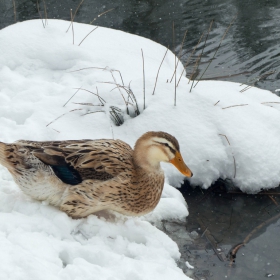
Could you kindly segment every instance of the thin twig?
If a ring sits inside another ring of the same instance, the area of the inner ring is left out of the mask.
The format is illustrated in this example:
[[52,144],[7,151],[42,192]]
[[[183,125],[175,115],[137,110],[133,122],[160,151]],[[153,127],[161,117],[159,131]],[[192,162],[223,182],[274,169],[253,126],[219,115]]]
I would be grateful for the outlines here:
[[184,34],[184,35],[181,45],[178,56],[178,58],[175,70],[174,71],[171,80],[170,78],[170,83],[171,83],[175,74],[175,71],[177,68],[180,60],[182,56],[182,50],[183,46],[188,30],[186,30]]
[[279,205],[275,199],[270,195],[268,195],[268,196],[276,206],[280,206]]
[[221,100],[217,101],[214,105],[215,107],[220,101]]
[[45,24],[46,27],[47,24],[47,10],[45,0],[43,0],[44,8]]
[[57,120],[65,115],[74,111],[83,110],[85,109],[72,109],[74,110],[70,110],[70,111],[63,114],[58,117],[46,125],[47,128],[50,124],[51,124],[55,122]]
[[115,9],[116,8],[112,8],[98,15],[96,19],[95,17],[89,24],[91,24],[100,17],[111,11]]
[[[117,88],[119,87],[125,90],[128,95],[130,95],[131,100],[136,103],[134,104],[136,105],[126,102],[126,104],[128,104],[132,105],[135,109],[135,114],[137,115],[141,114],[140,113],[138,105],[137,100],[133,92],[130,87],[129,85],[129,87],[123,86],[122,85],[110,82],[102,82],[100,83],[114,84],[118,87],[115,87]],[[115,88],[113,89],[112,90],[116,89]]]
[[280,102],[261,102],[261,104],[270,104],[271,103],[276,104],[280,104]]
[[82,40],[79,44],[78,46],[80,46],[85,39],[94,31],[98,28],[98,26],[96,27],[87,34]]
[[87,68],[82,68],[77,70],[69,71],[68,73],[78,72],[81,71],[91,69],[108,70],[106,69],[108,68],[100,67],[85,67]]
[[209,80],[224,79],[231,78],[237,76],[246,74],[250,74],[253,72],[245,71],[243,72],[234,74],[230,74],[221,76],[209,77],[205,77],[203,78],[204,82],[205,80]]
[[58,133],[59,133],[61,132],[53,128],[52,129]]
[[[203,55],[207,40],[213,24],[214,22],[214,18],[211,22],[206,36],[204,44],[200,58],[201,56],[202,58],[202,54]],[[199,68],[199,64],[201,60],[200,59],[197,67],[198,68]],[[193,81],[192,85],[193,87],[194,80]],[[197,82],[194,86],[194,88],[197,84]]]
[[100,99],[103,99],[101,100],[105,103],[107,102],[101,97],[100,96],[100,95],[86,89],[80,88],[73,88],[75,89],[82,90],[90,93],[96,96]]
[[73,102],[73,104],[81,105],[88,106],[99,107],[103,107],[104,105],[103,104],[99,105],[101,104],[97,105],[96,105],[92,103],[85,103]]
[[70,98],[63,106],[64,108],[70,100],[77,94],[75,93],[79,93],[78,92],[81,88],[81,87],[78,89],[77,90]]
[[184,67],[183,71],[182,72],[178,81],[177,86],[178,88],[181,79],[184,72],[185,70],[186,72],[186,67],[187,67],[193,54],[197,48],[201,41],[204,35],[204,34],[203,32],[197,44],[193,50],[191,54],[188,58],[188,59],[185,64]]
[[125,103],[127,108],[127,113],[128,111],[128,104],[124,97],[124,96],[121,91],[120,88],[119,84],[117,83],[115,78],[113,74],[113,71],[110,71],[111,74],[115,84],[116,84],[119,91]]
[[222,38],[213,56],[210,60],[209,63],[200,77],[195,85],[195,87],[202,78],[205,73],[208,69],[212,61],[214,60],[215,56],[221,45],[221,44],[225,37],[228,32],[228,31],[233,23],[237,17],[238,14],[236,13],[235,17],[233,19],[224,33]]
[[152,95],[154,95],[155,91],[158,78],[158,77],[160,70],[161,67],[168,51],[168,47],[167,46],[166,51],[162,60],[159,67],[157,74],[155,83]]
[[73,44],[74,46],[74,33],[73,20],[72,9],[70,9],[71,20],[72,28]]
[[44,22],[40,11],[39,6],[38,0],[37,1],[37,7],[38,13],[42,21],[43,27],[45,28]]
[[239,92],[242,93],[248,90],[253,87],[254,87],[254,83],[253,85],[248,85],[243,89]]
[[[172,27],[173,31],[173,49],[175,64],[174,73],[175,71],[175,77],[176,75],[176,62],[175,47],[175,31],[174,20],[173,23]],[[175,84],[174,99],[174,106],[176,106],[176,96],[177,98],[176,93],[177,95],[176,88],[176,76],[175,79]]]
[[[236,176],[236,162],[235,157],[232,151],[232,155],[234,163],[234,173],[233,178],[237,177]],[[221,136],[225,137],[229,145],[230,147],[231,145],[227,136],[223,134],[218,134]]]
[[145,69],[144,56],[142,48],[141,49],[142,57],[143,71],[143,95],[144,101],[143,110],[145,110]]
[[14,14],[14,18],[15,24],[17,19],[16,7],[15,0],[13,0],[13,6]]
[[226,107],[221,108],[223,109],[226,109],[234,107],[245,106],[249,105],[250,104],[241,104],[237,105],[234,105]]
[[188,84],[189,84],[190,81],[193,80],[190,90],[190,92],[191,92],[194,82],[194,75],[198,67],[199,62],[201,58],[201,54],[200,54],[197,59],[193,69],[193,71],[190,77]]
[[124,85],[124,83],[122,75],[120,71],[118,70],[113,70],[111,71],[115,71],[119,73],[122,83],[123,87]]
[[232,249],[231,249],[229,253],[230,257],[234,260],[239,249],[245,245],[247,244],[254,234],[260,230],[265,226],[280,218],[280,214],[278,214],[273,217],[267,220],[259,225],[250,232],[246,237],[242,243],[240,243]]
[[104,112],[106,111],[100,110],[99,111],[89,112],[86,113],[81,115],[82,116],[89,115],[87,114],[92,114],[100,112],[106,113]]
[[226,258],[223,253],[218,251],[217,248],[217,242],[214,237],[211,233],[209,229],[209,227],[208,229],[200,218],[197,218],[197,220],[201,228],[204,229],[203,234],[203,235],[210,244],[212,248],[216,254],[220,261],[224,262],[225,260],[226,262]]
[[[81,1],[77,7],[73,16],[73,21],[74,21],[76,14],[79,9],[81,5],[84,1],[85,0],[81,0]],[[71,26],[71,22],[66,32],[66,34],[69,30]]]

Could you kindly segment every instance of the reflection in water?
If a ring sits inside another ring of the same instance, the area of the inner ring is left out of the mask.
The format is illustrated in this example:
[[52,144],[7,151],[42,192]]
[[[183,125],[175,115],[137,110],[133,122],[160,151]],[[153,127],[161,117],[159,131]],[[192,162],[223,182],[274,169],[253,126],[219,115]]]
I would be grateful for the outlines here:
[[[101,2],[96,0],[85,0],[81,6],[74,20],[84,23],[90,23],[98,14],[115,7],[113,11],[99,18],[94,23],[103,26],[118,29],[149,38],[173,49],[173,37],[172,26],[173,20],[175,25],[175,52],[178,54],[184,33],[188,28],[188,34],[183,49],[182,62],[186,61],[191,50],[196,44],[201,34],[207,30],[212,19],[215,20],[205,48],[199,72],[201,73],[206,67],[205,63],[211,59],[221,39],[231,20],[237,15],[236,19],[204,77],[209,78],[227,76],[223,79],[245,83],[249,83],[255,78],[275,68],[275,73],[264,80],[258,82],[256,86],[274,91],[280,87],[279,77],[280,51],[279,45],[280,39],[280,27],[279,23],[280,13],[280,1],[276,0],[267,1],[259,0],[178,0],[174,1],[156,0],[133,1],[127,0],[105,0]],[[81,1],[77,0],[68,0],[62,1],[46,0],[48,18],[53,18],[70,20],[70,8],[74,11]],[[22,0],[16,1],[17,21],[39,18],[36,4],[37,0]],[[14,22],[14,16],[13,1],[7,0],[0,0],[0,29]],[[198,57],[202,50],[204,44],[203,40],[195,53],[194,60]],[[43,2],[39,0],[41,13],[44,11]],[[242,72],[251,72],[247,74],[233,76]],[[187,69],[190,76],[193,65]]]
[[[182,191],[188,203],[190,215],[187,219],[186,230],[191,233],[193,240],[186,239],[183,235],[177,240],[182,254],[182,259],[188,260],[195,268],[193,275],[199,279],[211,279],[215,280],[226,279],[264,279],[267,274],[274,274],[275,279],[280,279],[280,257],[278,251],[280,245],[279,232],[280,234],[279,204],[280,188],[273,190],[274,195],[269,195],[265,193],[254,195],[248,195],[240,193],[228,193],[224,191],[224,185],[219,183],[207,190],[193,189],[189,186],[184,186]],[[236,257],[235,262],[231,262],[229,253],[233,248],[236,252]],[[181,267],[188,273],[185,265],[181,262]],[[272,217],[277,218],[267,223]],[[245,246],[237,246],[245,242]]]

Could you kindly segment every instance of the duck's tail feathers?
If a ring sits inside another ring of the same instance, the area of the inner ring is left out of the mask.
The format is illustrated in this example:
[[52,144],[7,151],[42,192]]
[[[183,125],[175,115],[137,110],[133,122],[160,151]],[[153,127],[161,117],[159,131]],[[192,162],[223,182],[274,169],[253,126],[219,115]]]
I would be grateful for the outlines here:
[[0,164],[4,166],[6,166],[6,157],[5,152],[6,144],[2,142],[0,142]]

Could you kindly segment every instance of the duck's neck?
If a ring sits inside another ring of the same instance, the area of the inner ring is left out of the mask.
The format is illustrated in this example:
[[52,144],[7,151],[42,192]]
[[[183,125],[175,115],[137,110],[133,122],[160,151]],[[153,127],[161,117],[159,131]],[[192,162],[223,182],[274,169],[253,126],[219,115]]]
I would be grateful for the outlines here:
[[162,172],[162,170],[160,166],[160,162],[154,154],[154,150],[151,148],[149,148],[143,144],[139,143],[136,143],[133,154],[133,158],[136,169],[137,170],[144,170],[148,173],[153,173]]

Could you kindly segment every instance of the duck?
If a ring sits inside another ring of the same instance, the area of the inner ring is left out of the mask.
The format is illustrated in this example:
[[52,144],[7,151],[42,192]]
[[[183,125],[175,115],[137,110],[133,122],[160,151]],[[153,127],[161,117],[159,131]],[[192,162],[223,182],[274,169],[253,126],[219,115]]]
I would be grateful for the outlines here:
[[173,164],[185,177],[192,177],[193,173],[185,163],[180,152],[179,143],[175,137],[165,132],[159,131],[150,131],[143,134],[136,142],[133,150],[128,144],[121,140],[106,139],[84,140],[43,141],[19,140],[13,143],[6,143],[0,142],[0,164],[7,168],[16,183],[24,193],[36,200],[45,201],[61,210],[74,219],[80,219],[103,210],[111,210],[129,216],[141,216],[153,211],[160,199],[164,184],[164,173],[159,162],[167,162]]

